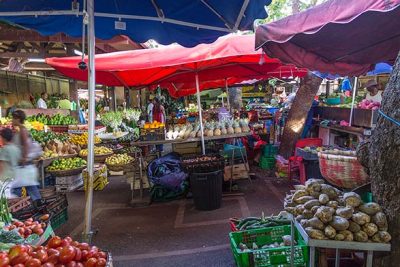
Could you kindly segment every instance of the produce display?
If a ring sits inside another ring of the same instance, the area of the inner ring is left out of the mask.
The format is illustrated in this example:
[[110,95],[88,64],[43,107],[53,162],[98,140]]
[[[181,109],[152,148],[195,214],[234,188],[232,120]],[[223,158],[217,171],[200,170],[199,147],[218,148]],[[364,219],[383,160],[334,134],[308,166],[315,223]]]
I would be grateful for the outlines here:
[[[93,179],[93,189],[97,191],[102,190],[105,188],[108,183],[108,181],[107,166],[103,164],[95,164],[94,166]],[[82,173],[83,174],[84,186],[84,187],[85,192],[88,184],[88,173],[87,169],[84,169]]]
[[31,131],[30,129],[30,133],[33,139],[34,140],[39,143],[43,146],[45,146],[47,142],[51,141],[52,140],[57,140],[63,142],[64,142],[70,139],[69,138],[68,134],[62,133],[56,133],[49,131],[48,132],[40,131],[32,129]]
[[[16,220],[13,221],[11,225],[4,226],[2,230],[0,230],[0,242],[5,243],[14,243],[12,242],[3,242],[5,241],[4,237],[7,236],[8,232],[14,232],[19,234],[19,236],[25,239],[34,234],[38,236],[42,235],[44,232],[45,227],[46,229],[46,222],[49,218],[49,214],[46,214],[40,217],[40,221],[34,221],[32,217],[28,219],[23,222]],[[12,240],[7,240],[10,241]]]
[[122,153],[133,154],[137,153],[141,153],[142,151],[139,147],[133,146],[128,146],[130,147],[126,147],[122,149],[119,151],[117,152]]
[[111,112],[107,112],[101,115],[101,119],[100,119],[103,125],[107,127],[112,129],[114,131],[118,131],[119,126],[122,124],[124,117],[124,116],[123,112],[117,111],[113,111]]
[[69,115],[65,115],[57,114],[53,116],[45,115],[40,113],[40,114],[35,115],[27,117],[27,121],[31,122],[36,121],[44,124],[45,125],[49,125],[53,126],[58,125],[64,125],[77,124],[77,120],[73,117]]
[[[250,246],[250,247],[244,243],[239,243],[239,247],[241,251],[245,252],[246,251],[251,251],[261,249],[278,248],[282,247],[291,246],[292,244],[292,239],[290,235],[285,235],[281,237],[281,242],[275,242],[271,244],[269,243],[271,242],[264,242],[264,244],[258,244],[255,242],[253,242]],[[297,243],[295,239],[294,241],[294,245],[297,245]]]
[[116,154],[106,158],[105,163],[108,165],[125,165],[130,163],[134,161],[134,158],[130,156],[129,155],[124,153],[125,154]]
[[[87,146],[88,142],[88,133],[86,132],[82,134],[72,134],[70,137],[70,142],[71,142],[76,145],[83,146]],[[94,143],[97,144],[101,143],[101,139],[97,136],[95,134],[94,139]]]
[[54,236],[49,241],[46,246],[41,246],[33,247],[29,245],[23,245],[21,244],[13,246],[8,252],[0,252],[1,266],[36,267],[73,266],[82,267],[80,266],[91,267],[105,267],[107,264],[107,254],[94,246],[91,246],[86,243],[81,243],[74,241],[69,237],[62,239],[58,236]]
[[86,166],[86,164],[87,164],[85,160],[79,157],[75,157],[73,158],[66,158],[54,160],[47,168],[48,171],[53,171],[68,170],[77,169]]
[[156,129],[165,127],[165,124],[157,121],[153,121],[152,123],[148,122],[145,123],[143,127],[145,129]]
[[[216,121],[206,122],[204,125],[204,135],[209,137],[218,136],[222,136],[230,134],[234,134],[245,133],[250,132],[247,119],[241,119],[239,120],[226,120],[218,122]],[[200,137],[201,135],[200,127],[199,123],[189,123],[181,125],[170,126],[166,135],[166,139],[170,140],[181,139],[186,140],[184,139],[191,138]]]
[[[113,152],[110,148],[103,146],[95,146],[94,149],[94,153],[96,156],[99,155],[105,155],[113,153]],[[79,154],[81,157],[85,157],[88,156],[88,149],[82,149],[79,153]]]
[[230,221],[232,225],[235,229],[236,231],[240,231],[256,229],[268,227],[278,226],[285,225],[290,225],[290,220],[283,216],[275,216],[265,217],[263,212],[262,217],[249,217],[240,219],[236,218],[231,218]]
[[388,243],[391,239],[391,235],[387,232],[388,226],[386,216],[383,212],[379,204],[372,202],[368,203],[364,203],[359,195],[353,192],[345,193],[329,185],[325,184],[323,180],[317,179],[309,179],[304,186],[298,186],[294,192],[286,197],[285,202],[285,210],[295,216],[310,237],[314,239],[328,239],[340,241],[350,241],[367,242]]
[[124,148],[123,147],[123,146],[119,144],[109,143],[105,143],[107,144],[102,144],[102,146],[106,147],[114,151],[118,151]]
[[371,100],[364,99],[358,104],[358,108],[365,109],[378,110],[380,108],[381,104],[382,103]]
[[80,152],[80,147],[67,141],[62,142],[58,140],[52,140],[47,142],[47,143],[44,147],[42,158],[46,158],[61,157],[76,155]]
[[124,136],[119,138],[118,141],[121,143],[127,143],[136,141],[139,137],[140,136],[140,132],[139,128],[135,128],[135,131],[128,134]]
[[24,126],[29,130],[33,130],[31,129],[38,131],[43,131],[44,129],[45,124],[42,123],[37,121],[33,121],[29,122],[30,121],[25,121]]

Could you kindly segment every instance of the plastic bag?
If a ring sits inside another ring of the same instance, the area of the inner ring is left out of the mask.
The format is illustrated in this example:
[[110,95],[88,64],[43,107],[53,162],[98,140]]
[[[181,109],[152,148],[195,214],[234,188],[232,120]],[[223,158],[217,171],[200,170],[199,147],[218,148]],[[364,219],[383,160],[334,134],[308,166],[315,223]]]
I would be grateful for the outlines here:
[[160,185],[166,188],[177,192],[185,189],[183,185],[184,181],[186,181],[188,177],[188,174],[184,172],[181,167],[180,155],[176,153],[171,153],[164,156],[154,160],[149,164],[147,172],[148,172],[148,177],[154,185]]

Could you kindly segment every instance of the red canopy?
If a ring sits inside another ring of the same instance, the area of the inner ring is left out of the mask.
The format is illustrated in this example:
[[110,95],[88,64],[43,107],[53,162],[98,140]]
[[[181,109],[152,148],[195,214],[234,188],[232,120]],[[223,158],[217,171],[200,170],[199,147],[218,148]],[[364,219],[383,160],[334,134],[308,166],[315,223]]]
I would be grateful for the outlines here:
[[[176,45],[165,46],[161,48],[129,51],[97,55],[95,59],[96,63],[96,81],[101,84],[112,86],[128,86],[139,87],[143,86],[166,85],[175,96],[187,95],[187,92],[178,93],[179,88],[193,89],[196,72],[199,76],[201,89],[224,86],[226,78],[229,85],[253,78],[268,77],[270,72],[281,66],[280,60],[268,58],[259,51],[254,51],[254,35],[232,35],[223,37],[211,44],[202,44],[192,48],[187,48]],[[81,57],[70,57],[68,58],[47,58],[46,62],[64,75],[79,80],[87,81],[87,72],[79,69],[77,64],[81,61]]]
[[357,75],[366,73],[375,64],[381,62],[393,63],[400,49],[400,0],[330,0],[311,9],[259,27],[256,31],[256,48],[262,47],[269,56],[280,59],[285,63],[295,64],[296,66],[333,74],[346,75]]

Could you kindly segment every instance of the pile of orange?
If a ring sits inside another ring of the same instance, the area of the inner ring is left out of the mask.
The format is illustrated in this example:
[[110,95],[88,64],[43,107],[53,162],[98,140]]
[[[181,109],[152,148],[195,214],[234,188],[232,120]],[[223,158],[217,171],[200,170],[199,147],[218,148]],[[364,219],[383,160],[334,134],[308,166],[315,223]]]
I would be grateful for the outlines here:
[[165,127],[165,124],[160,122],[155,121],[151,123],[147,122],[145,123],[144,128],[145,129],[156,129],[160,128]]

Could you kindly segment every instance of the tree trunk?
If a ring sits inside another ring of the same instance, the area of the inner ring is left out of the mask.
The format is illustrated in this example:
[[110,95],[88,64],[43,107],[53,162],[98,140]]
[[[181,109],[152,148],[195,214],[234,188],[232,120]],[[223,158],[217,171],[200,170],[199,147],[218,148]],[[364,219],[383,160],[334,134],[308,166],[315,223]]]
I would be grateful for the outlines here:
[[310,73],[305,77],[303,78],[300,84],[300,87],[293,102],[290,110],[288,116],[284,129],[279,150],[279,154],[286,158],[290,157],[293,153],[297,141],[301,136],[302,132],[307,115],[312,105],[314,98],[317,93],[322,80]]
[[[363,163],[368,162],[368,167],[371,179],[372,191],[375,201],[381,205],[388,218],[389,230],[392,237],[392,252],[375,257],[374,267],[385,266],[385,267],[394,266],[399,266],[400,254],[400,220],[398,216],[400,209],[400,166],[399,162],[400,156],[400,127],[380,115],[375,129],[369,141],[367,152],[364,145],[364,154],[359,148],[359,153],[364,155],[368,152],[368,159],[362,158]],[[400,54],[399,54],[383,96],[381,109],[386,115],[400,122]]]

